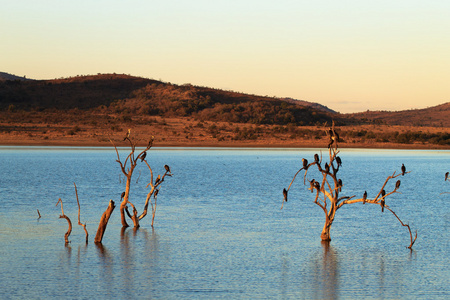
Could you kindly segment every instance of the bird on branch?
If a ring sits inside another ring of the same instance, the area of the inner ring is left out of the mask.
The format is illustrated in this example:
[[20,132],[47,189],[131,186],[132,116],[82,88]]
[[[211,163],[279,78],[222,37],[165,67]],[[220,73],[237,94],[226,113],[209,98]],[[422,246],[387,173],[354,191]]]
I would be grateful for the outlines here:
[[403,163],[401,168],[402,174],[403,177],[406,172],[406,168]]
[[382,197],[381,202],[382,212],[384,212],[385,203],[385,199],[384,197],[386,193],[384,189],[383,189],[381,193]]
[[287,202],[288,201],[287,196],[288,196],[288,192],[284,187],[283,191],[284,201]]
[[155,181],[155,185],[156,185],[160,182],[161,178],[161,177],[162,176],[158,175]]
[[336,156],[336,161],[339,168],[342,164],[341,158],[338,156]]
[[146,157],[147,153],[147,152],[144,151],[140,159],[141,159],[141,162],[143,162]]
[[367,191],[365,191],[363,195],[363,204],[365,204],[367,197]]
[[401,181],[399,180],[397,180],[395,187],[395,189],[398,189],[400,187]]
[[314,161],[317,163],[319,163],[319,156],[316,152],[316,154],[314,154]]
[[171,173],[170,168],[168,165],[164,165],[164,167],[166,171],[166,172]]
[[449,172],[446,172],[445,175],[445,181],[447,181],[449,177]]
[[124,139],[122,140],[125,141],[127,139],[129,139],[131,131],[131,129],[128,129],[127,133]]
[[302,158],[303,167],[306,171],[308,168],[308,160],[304,158]]

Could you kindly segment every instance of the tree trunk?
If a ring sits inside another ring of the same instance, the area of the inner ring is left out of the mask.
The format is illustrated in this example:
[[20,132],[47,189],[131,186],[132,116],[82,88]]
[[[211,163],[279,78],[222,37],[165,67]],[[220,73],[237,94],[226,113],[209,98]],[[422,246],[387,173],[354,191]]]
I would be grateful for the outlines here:
[[131,176],[127,176],[127,180],[126,185],[125,195],[122,202],[121,203],[120,207],[121,221],[123,227],[127,227],[129,226],[126,220],[125,212],[125,208],[127,205],[129,197],[129,194],[131,182]]
[[331,227],[332,223],[333,222],[325,222],[325,224],[322,231],[321,236],[321,240],[324,241],[331,241],[330,232]]
[[109,206],[108,207],[101,217],[99,224],[99,225],[95,238],[94,242],[97,243],[101,243],[105,231],[110,217],[115,207],[115,204],[113,200],[110,200]]

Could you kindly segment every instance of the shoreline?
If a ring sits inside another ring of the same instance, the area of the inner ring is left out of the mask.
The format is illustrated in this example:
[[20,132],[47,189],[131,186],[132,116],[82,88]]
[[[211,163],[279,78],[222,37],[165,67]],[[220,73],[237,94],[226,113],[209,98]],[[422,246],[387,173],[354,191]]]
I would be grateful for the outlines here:
[[[274,148],[298,149],[307,148],[327,148],[323,142],[306,142],[266,141],[262,140],[260,141],[221,142],[211,142],[207,141],[203,142],[173,142],[155,141],[155,148],[161,147],[186,148]],[[23,147],[30,146],[53,147],[114,147],[110,142],[101,142],[93,140],[89,141],[76,141],[60,140],[48,141],[27,139],[15,140],[6,140],[0,139],[0,146]],[[450,150],[450,147],[431,144],[406,144],[384,143],[339,143],[339,149],[381,149],[404,150]],[[138,143],[136,147],[143,147],[146,145]],[[128,147],[128,145],[122,145],[118,144],[117,147]]]

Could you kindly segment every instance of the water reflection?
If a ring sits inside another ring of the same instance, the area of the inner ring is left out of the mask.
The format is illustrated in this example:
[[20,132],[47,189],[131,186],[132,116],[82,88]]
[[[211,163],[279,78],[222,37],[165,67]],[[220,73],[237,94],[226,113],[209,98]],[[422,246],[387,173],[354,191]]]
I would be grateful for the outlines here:
[[315,258],[312,259],[312,285],[314,298],[319,299],[334,299],[338,297],[339,281],[339,257],[337,251],[330,244],[330,242],[322,242],[322,254],[320,255],[314,254]]

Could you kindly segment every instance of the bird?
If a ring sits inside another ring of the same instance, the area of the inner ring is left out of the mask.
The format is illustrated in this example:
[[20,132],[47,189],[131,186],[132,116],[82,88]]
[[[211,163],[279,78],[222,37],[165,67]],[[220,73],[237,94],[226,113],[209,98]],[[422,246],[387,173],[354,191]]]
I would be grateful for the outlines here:
[[333,132],[335,139],[336,142],[339,142],[339,135],[336,130],[333,129]]
[[329,172],[329,167],[328,163],[325,163],[325,172],[329,173],[327,172]]
[[395,187],[395,189],[398,189],[400,187],[401,181],[399,180],[397,180]]
[[171,173],[170,168],[168,165],[164,165],[165,170],[169,173]]
[[340,178],[338,181],[338,189],[340,192],[343,185],[342,181]]
[[308,160],[304,158],[303,159],[302,157],[303,167],[306,171],[308,168]]
[[449,172],[446,172],[445,175],[445,181],[447,181],[449,176]]
[[154,196],[155,200],[157,196],[159,192],[159,191],[157,188],[154,193]]
[[319,161],[319,156],[316,152],[316,154],[314,154],[314,160],[317,164]]
[[403,163],[401,168],[402,174],[403,177],[406,171],[406,168]]
[[339,156],[336,156],[336,161],[338,165],[339,168],[342,164],[342,162]]
[[152,136],[149,141],[147,147],[148,149],[151,148],[154,140],[154,136]]
[[124,139],[123,138],[124,141],[128,138],[130,137],[131,129],[128,129],[127,133]]
[[283,191],[284,201],[287,202],[288,201],[287,196],[288,196],[288,192],[284,187]]
[[141,162],[144,161],[145,157],[146,158],[147,153],[148,152],[144,151],[141,157]]
[[160,175],[158,175],[155,181],[155,185],[159,183],[161,179]]
[[363,203],[364,205],[367,198],[367,191],[365,191],[363,195]]
[[315,179],[312,179],[312,181],[310,181],[310,185],[311,193],[313,193],[313,191],[315,184]]
[[384,197],[386,193],[384,189],[383,189],[381,193],[382,197],[381,202],[382,212],[384,212],[385,201]]
[[314,183],[315,188],[319,191],[320,189],[320,183],[316,181]]
[[124,198],[125,194],[125,192],[126,191],[122,192],[121,197],[121,199]]

